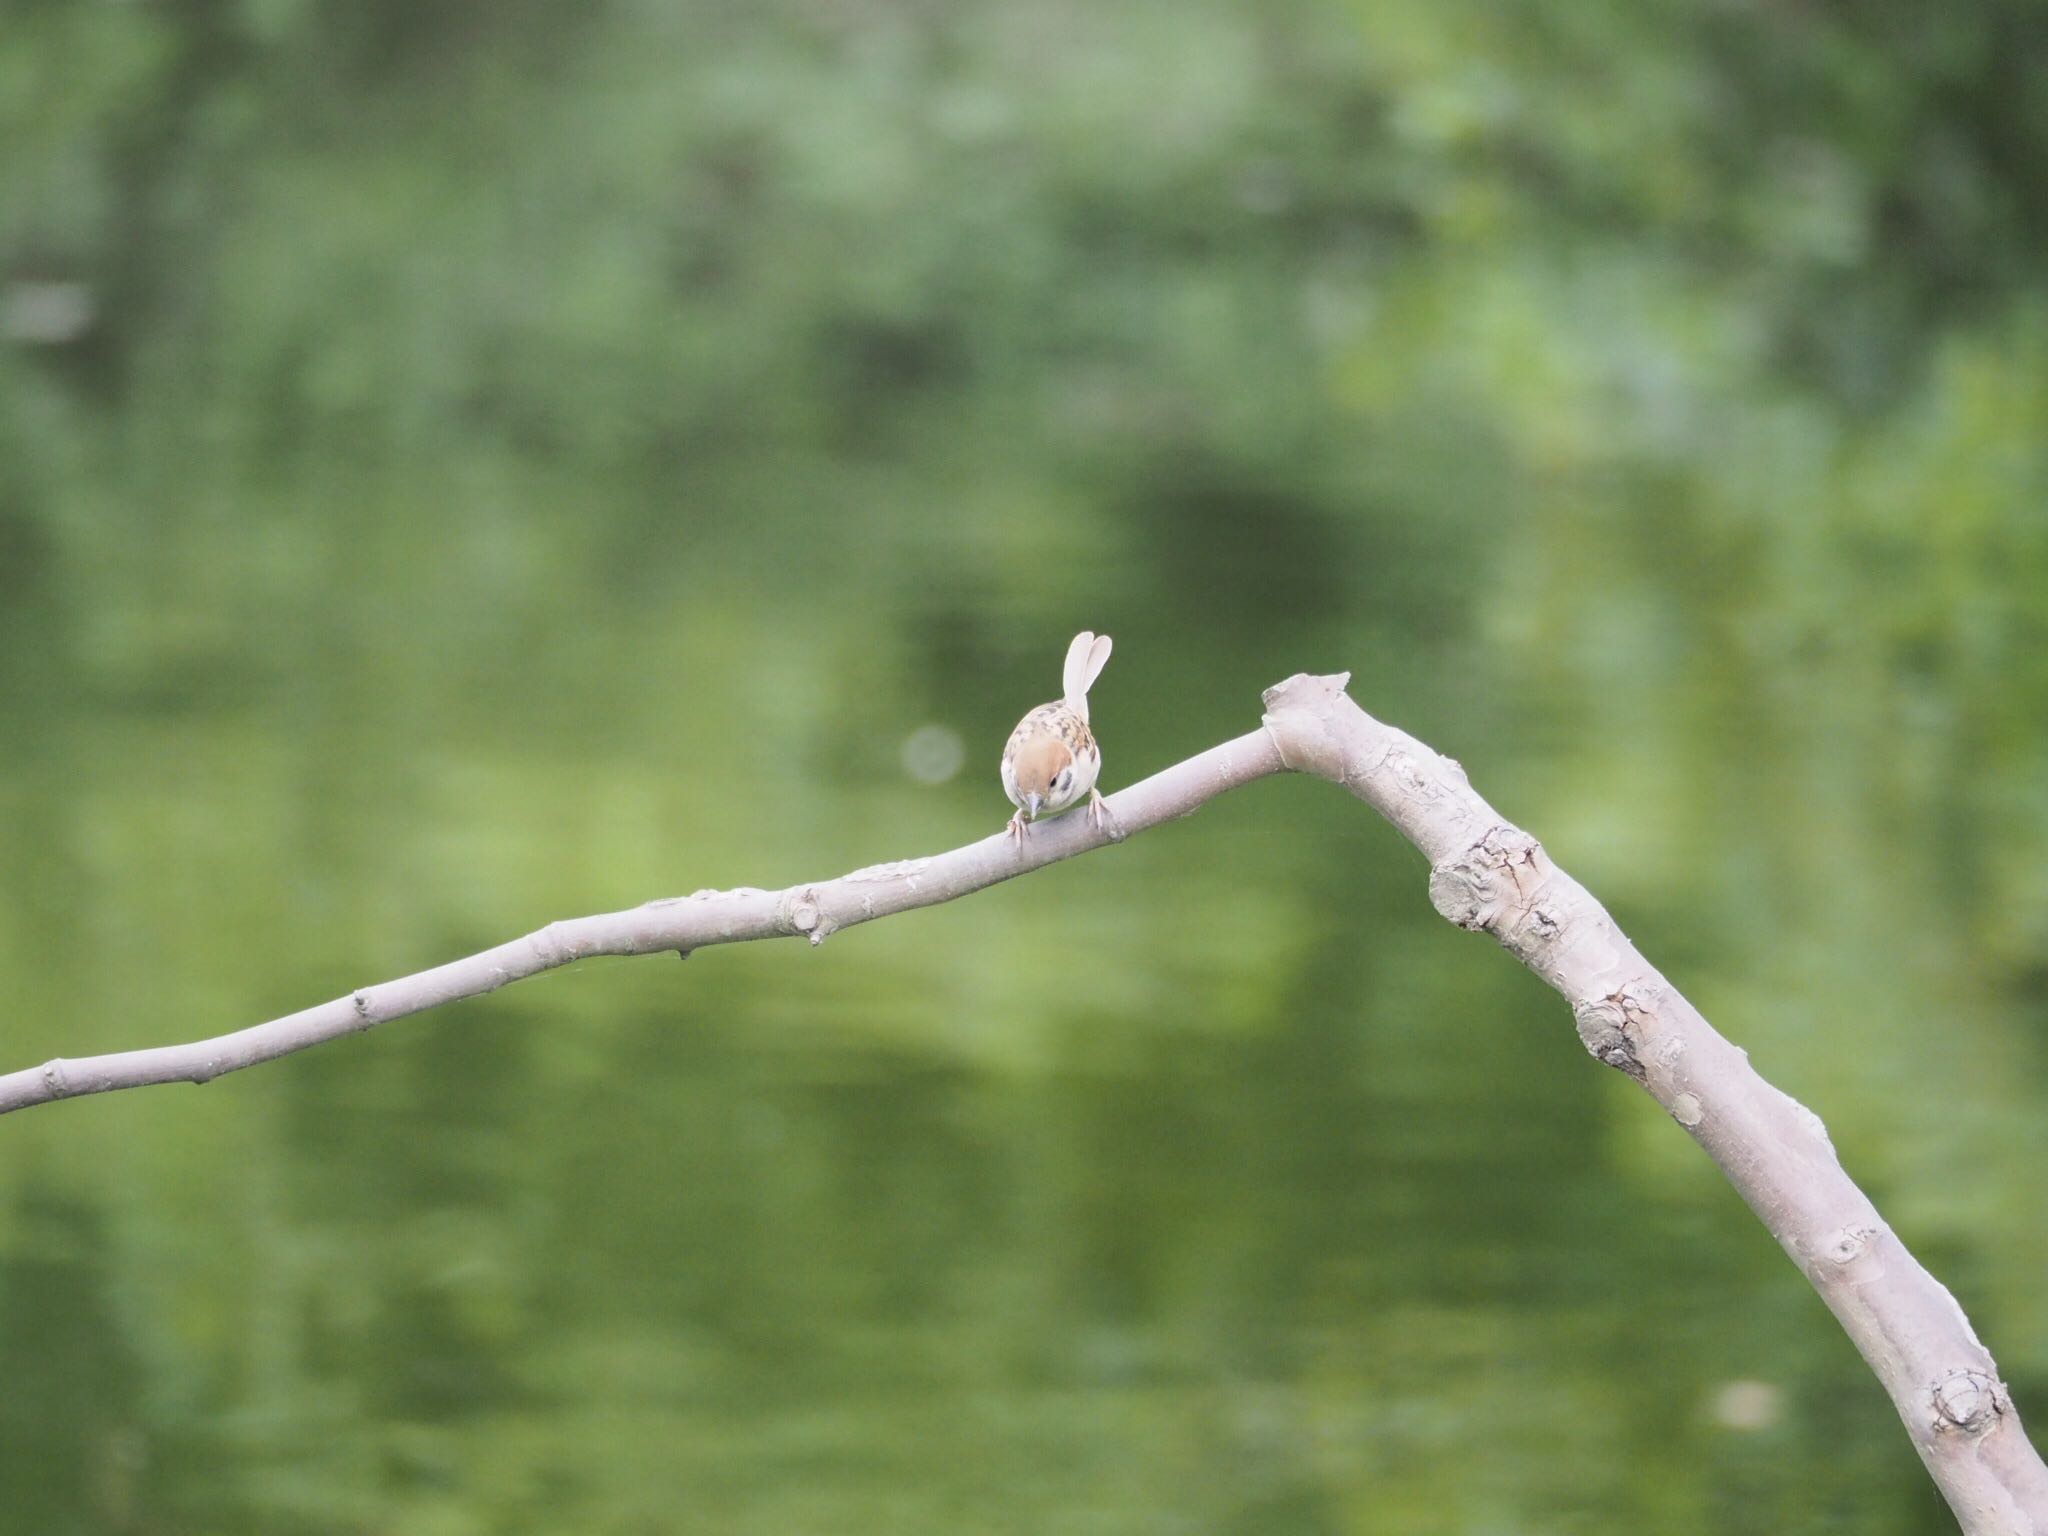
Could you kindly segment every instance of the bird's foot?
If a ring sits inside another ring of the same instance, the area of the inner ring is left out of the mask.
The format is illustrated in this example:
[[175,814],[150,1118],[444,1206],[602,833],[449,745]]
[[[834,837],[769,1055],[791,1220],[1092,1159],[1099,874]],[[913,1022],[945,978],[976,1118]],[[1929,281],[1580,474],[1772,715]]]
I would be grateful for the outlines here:
[[1011,819],[1005,828],[1005,835],[1014,846],[1017,853],[1021,857],[1028,825],[1024,812],[1020,809]]
[[1097,832],[1107,831],[1112,841],[1121,841],[1125,834],[1113,813],[1109,811],[1100,793],[1091,788],[1088,815],[1091,824]]

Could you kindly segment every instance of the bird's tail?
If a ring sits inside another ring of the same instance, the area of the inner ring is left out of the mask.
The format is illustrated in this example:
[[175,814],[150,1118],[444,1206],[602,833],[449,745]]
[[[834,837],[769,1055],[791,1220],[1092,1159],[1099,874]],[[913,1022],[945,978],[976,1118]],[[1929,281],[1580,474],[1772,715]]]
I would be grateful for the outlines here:
[[1068,706],[1087,720],[1086,694],[1106,665],[1112,650],[1111,637],[1084,631],[1076,636],[1070,645],[1063,668],[1063,693]]

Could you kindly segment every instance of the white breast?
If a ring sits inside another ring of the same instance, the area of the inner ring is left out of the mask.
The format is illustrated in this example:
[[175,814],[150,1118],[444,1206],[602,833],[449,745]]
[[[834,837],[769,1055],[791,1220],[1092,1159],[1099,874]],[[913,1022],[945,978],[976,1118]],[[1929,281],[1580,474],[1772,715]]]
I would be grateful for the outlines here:
[[1067,808],[1086,796],[1096,783],[1101,767],[1100,749],[1091,747],[1078,753],[1071,767],[1071,776],[1068,792],[1048,803],[1048,811],[1056,812]]

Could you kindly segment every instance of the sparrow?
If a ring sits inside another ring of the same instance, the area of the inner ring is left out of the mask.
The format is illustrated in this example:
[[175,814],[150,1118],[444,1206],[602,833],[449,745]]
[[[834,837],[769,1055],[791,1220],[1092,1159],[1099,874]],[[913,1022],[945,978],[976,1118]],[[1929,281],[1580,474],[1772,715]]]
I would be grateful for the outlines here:
[[1021,852],[1028,823],[1043,815],[1056,815],[1087,795],[1091,823],[1099,830],[1103,823],[1103,801],[1095,787],[1101,765],[1101,753],[1090,729],[1087,692],[1110,658],[1112,639],[1083,631],[1071,641],[1063,669],[1063,698],[1037,707],[1024,716],[1007,741],[1001,764],[1001,779],[1008,798],[1018,807],[1005,832]]

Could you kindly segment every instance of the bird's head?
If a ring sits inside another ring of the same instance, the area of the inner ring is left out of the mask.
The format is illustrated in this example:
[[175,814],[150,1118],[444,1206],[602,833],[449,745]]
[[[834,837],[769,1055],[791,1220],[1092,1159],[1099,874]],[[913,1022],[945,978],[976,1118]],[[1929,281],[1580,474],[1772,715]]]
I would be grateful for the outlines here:
[[1047,735],[1030,740],[1016,754],[1014,769],[1019,804],[1035,820],[1042,810],[1057,810],[1072,802],[1074,760],[1072,751],[1058,737]]

